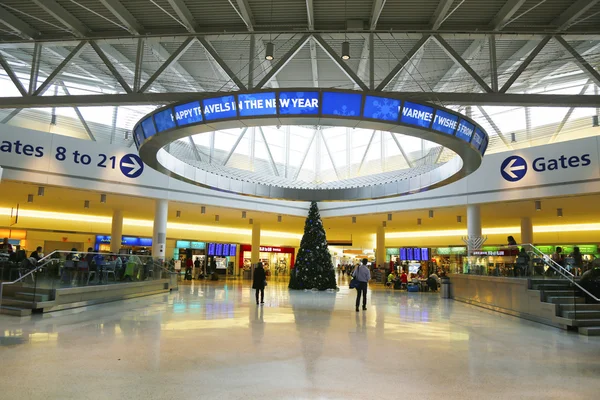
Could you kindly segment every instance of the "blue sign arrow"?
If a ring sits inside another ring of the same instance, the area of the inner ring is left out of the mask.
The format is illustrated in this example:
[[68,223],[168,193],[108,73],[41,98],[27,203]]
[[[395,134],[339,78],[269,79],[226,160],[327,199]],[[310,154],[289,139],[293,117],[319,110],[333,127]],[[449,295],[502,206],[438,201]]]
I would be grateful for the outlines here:
[[528,168],[526,160],[519,156],[510,156],[504,160],[500,168],[501,176],[506,180],[511,182],[515,182],[520,180],[526,175]]
[[140,157],[134,154],[126,154],[121,158],[120,165],[120,169],[124,176],[131,178],[136,178],[138,177],[143,173],[144,165]]

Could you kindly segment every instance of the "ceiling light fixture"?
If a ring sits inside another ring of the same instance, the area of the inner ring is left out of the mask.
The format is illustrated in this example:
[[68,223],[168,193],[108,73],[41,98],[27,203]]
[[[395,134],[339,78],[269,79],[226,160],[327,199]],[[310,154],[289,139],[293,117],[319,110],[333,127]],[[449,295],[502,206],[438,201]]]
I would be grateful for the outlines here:
[[557,208],[557,217],[561,218],[562,216],[563,218],[563,209],[561,208]]
[[253,225],[253,220],[251,217],[249,220],[249,224],[252,225]]
[[417,221],[417,225],[422,225],[422,221],[421,218],[418,218]]
[[205,206],[201,206],[201,214],[205,214],[206,212],[206,208]]
[[41,186],[39,187],[38,188],[38,194],[37,192],[38,196],[39,196],[43,197],[45,193],[45,188]]
[[182,211],[178,210],[176,212],[176,218],[180,218],[181,216],[181,212]]
[[242,211],[242,219],[244,219],[248,216],[247,215],[246,211]]
[[341,58],[344,60],[348,60],[351,58],[350,55],[350,44],[348,41],[344,41],[342,44],[342,54]]
[[390,213],[388,213],[387,218],[388,221],[392,221],[392,214]]
[[268,42],[266,45],[265,60],[270,61],[272,61],[274,58],[274,45],[272,42]]
[[540,200],[536,200],[535,203],[535,210],[537,211],[541,211],[542,209],[541,201]]
[[356,218],[354,215],[352,218],[352,223],[355,224],[356,222]]
[[219,222],[219,218],[220,220],[219,216],[220,215],[215,215],[215,222]]
[[32,194],[28,194],[27,201],[29,203],[33,203],[34,195]]
[[428,212],[429,218],[434,218],[434,212],[433,210],[429,210],[429,214]]
[[277,219],[278,223],[281,223],[282,221],[282,216],[280,215],[278,215]]
[[383,221],[382,224],[383,227],[385,228],[387,225],[387,221]]
[[100,202],[102,203],[106,203],[107,201],[107,195],[105,194],[101,194],[100,198]]
[[457,223],[462,223],[462,216],[458,215],[460,216],[457,216]]
[[90,207],[90,202],[89,200],[85,200],[84,203],[84,207],[85,209],[89,209]]

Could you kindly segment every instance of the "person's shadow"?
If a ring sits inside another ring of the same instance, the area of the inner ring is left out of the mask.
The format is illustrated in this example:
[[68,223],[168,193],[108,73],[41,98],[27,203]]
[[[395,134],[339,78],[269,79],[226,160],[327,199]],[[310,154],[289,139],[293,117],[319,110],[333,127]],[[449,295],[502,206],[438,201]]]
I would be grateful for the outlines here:
[[253,308],[255,310],[250,312],[250,323],[252,334],[254,344],[260,344],[264,336],[265,325],[264,320],[264,307],[258,306]]

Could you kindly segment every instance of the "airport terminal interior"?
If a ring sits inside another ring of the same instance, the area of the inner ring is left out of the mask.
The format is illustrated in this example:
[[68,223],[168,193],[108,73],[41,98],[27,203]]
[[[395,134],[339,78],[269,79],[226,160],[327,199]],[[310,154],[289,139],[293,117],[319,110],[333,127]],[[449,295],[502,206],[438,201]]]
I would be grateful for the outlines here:
[[369,399],[596,398],[600,383],[600,0],[0,0],[0,399]]

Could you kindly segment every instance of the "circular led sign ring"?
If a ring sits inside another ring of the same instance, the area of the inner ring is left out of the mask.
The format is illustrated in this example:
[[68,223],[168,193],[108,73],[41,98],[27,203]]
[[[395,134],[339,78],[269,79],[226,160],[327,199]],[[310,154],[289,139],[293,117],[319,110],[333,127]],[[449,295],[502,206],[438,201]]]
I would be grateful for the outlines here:
[[[218,96],[214,94],[200,94],[197,99],[160,108],[145,117],[134,126],[134,140],[142,159],[148,166],[185,182],[222,191],[266,198],[309,201],[358,200],[398,196],[440,187],[469,175],[479,167],[486,150],[489,138],[484,129],[471,119],[451,110],[426,103],[403,99],[401,94],[306,88],[302,89],[276,89],[247,92],[233,92]],[[399,172],[397,177],[373,184],[329,185],[310,187],[289,187],[280,183],[258,182],[250,176],[230,175],[224,168],[202,168],[182,161],[165,150],[165,146],[176,140],[192,135],[226,129],[277,125],[337,126],[386,131],[408,135],[433,142],[450,149],[458,156],[447,162],[411,176]]]

